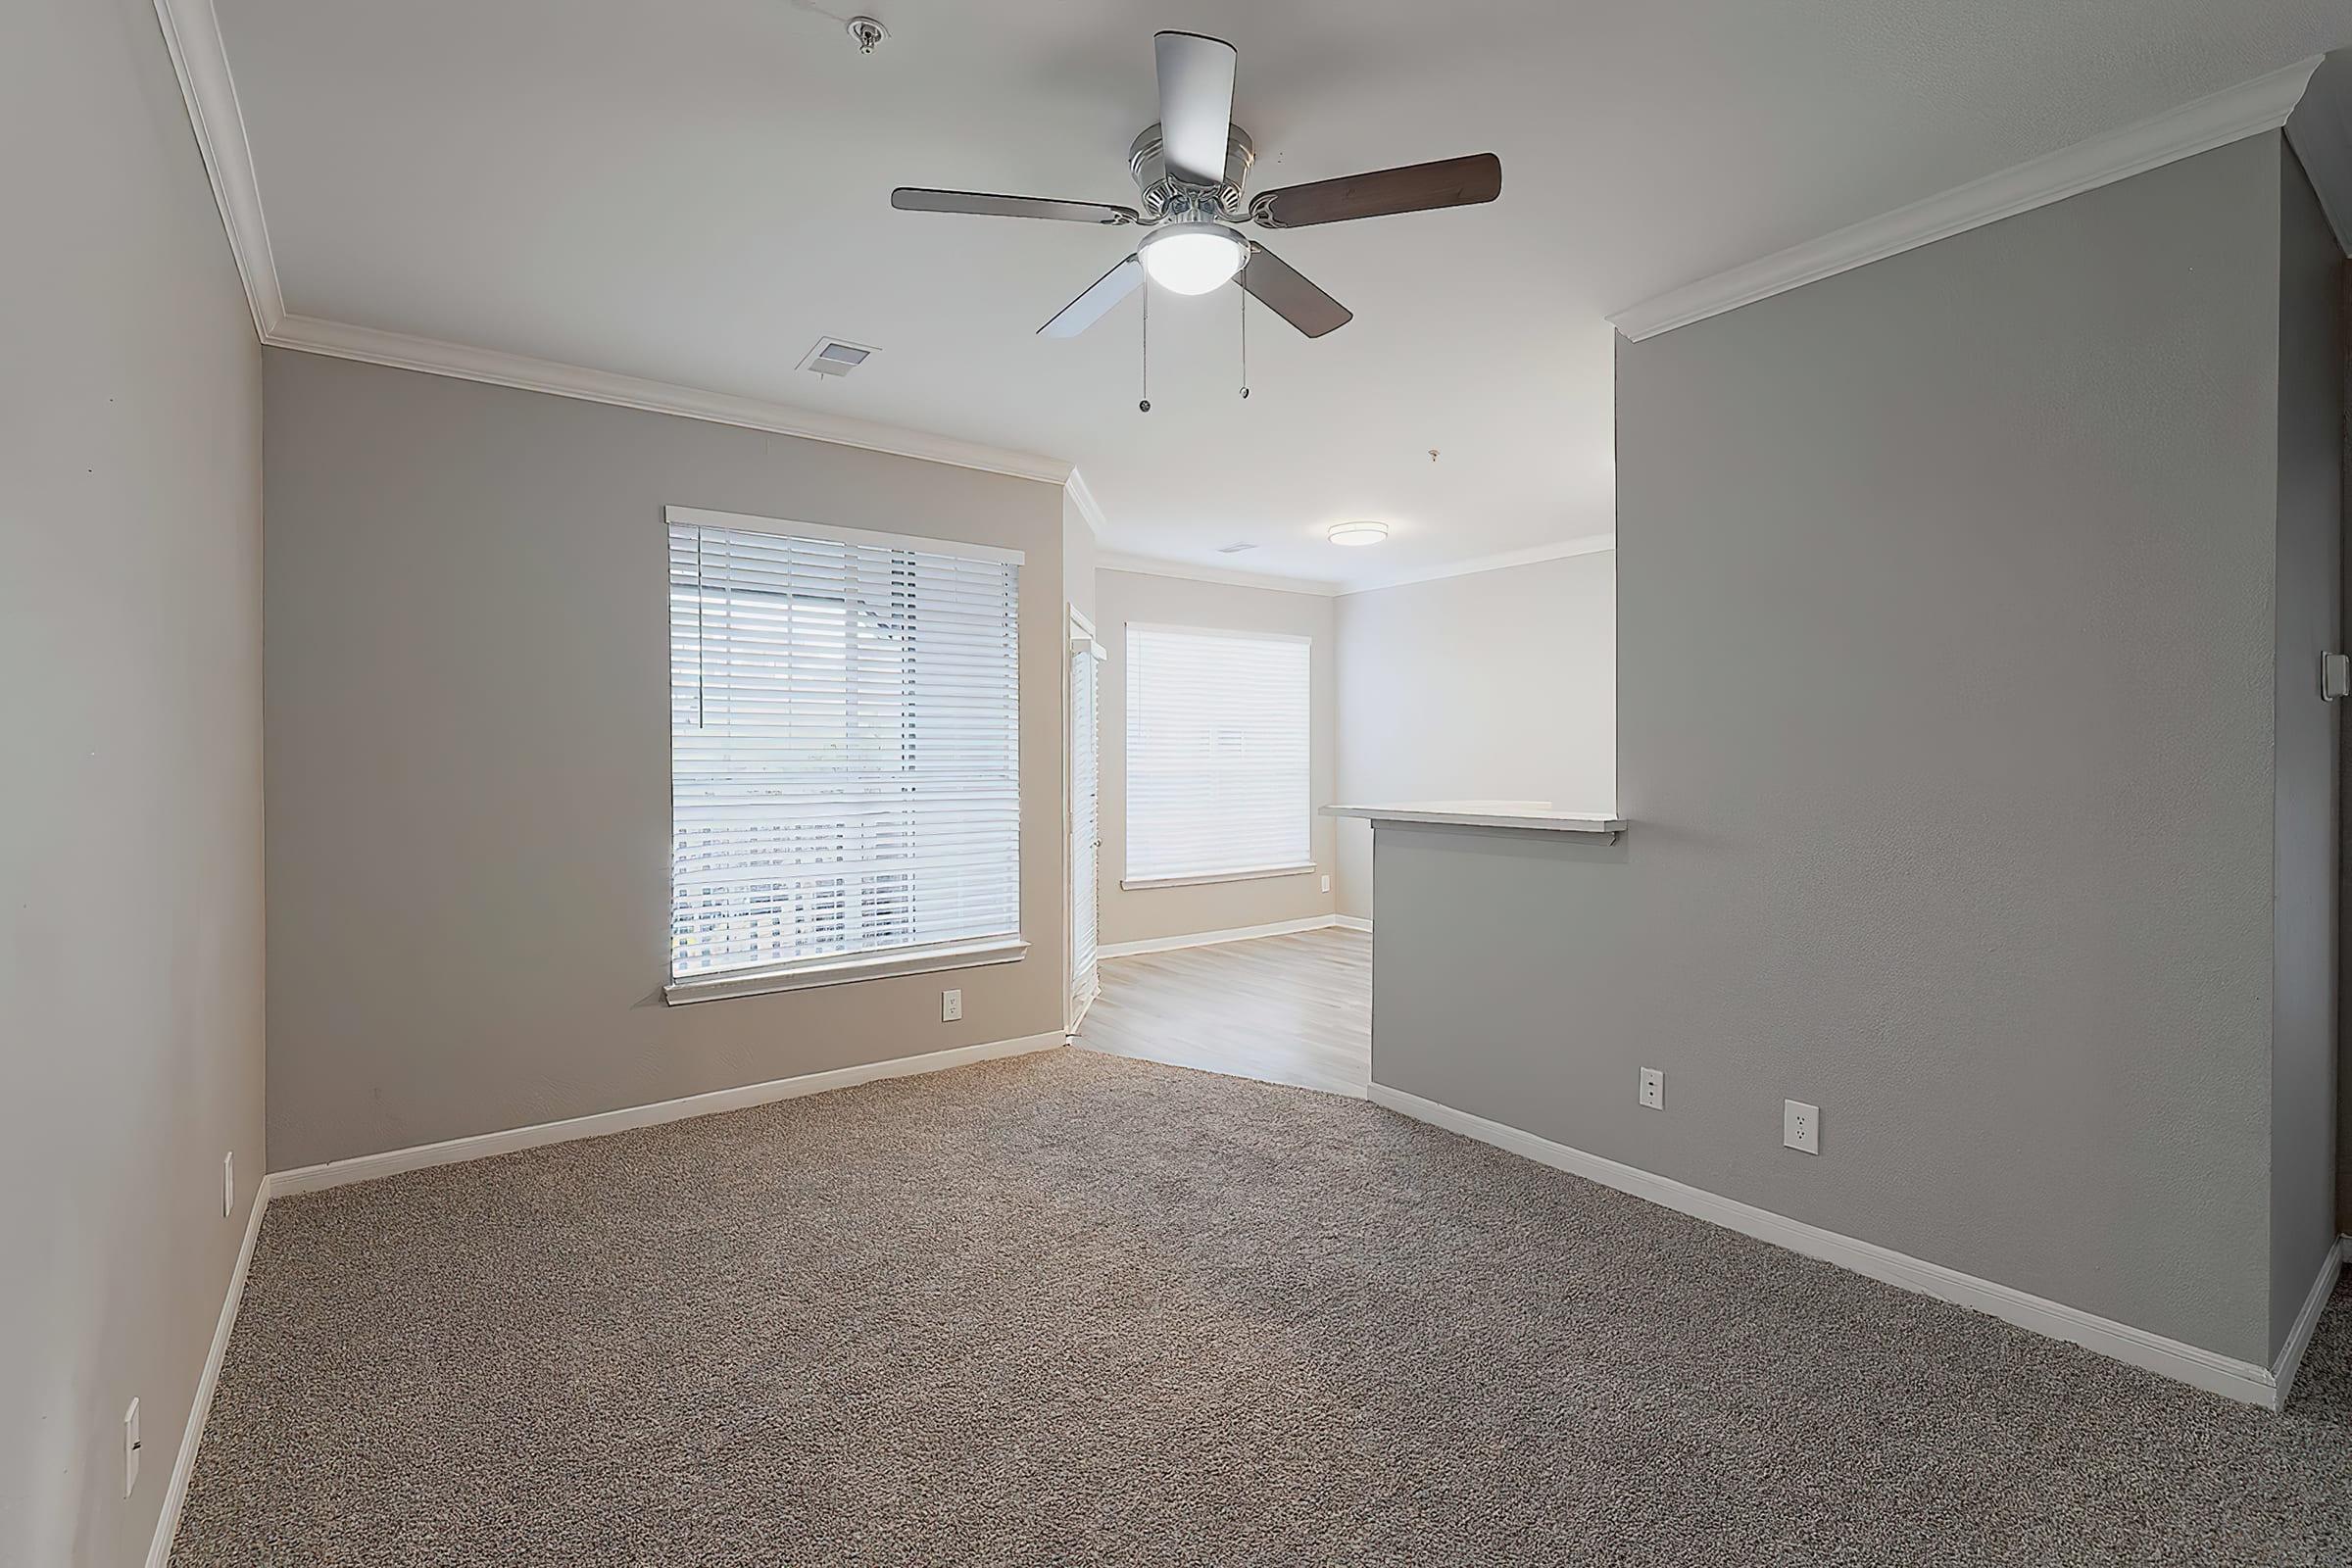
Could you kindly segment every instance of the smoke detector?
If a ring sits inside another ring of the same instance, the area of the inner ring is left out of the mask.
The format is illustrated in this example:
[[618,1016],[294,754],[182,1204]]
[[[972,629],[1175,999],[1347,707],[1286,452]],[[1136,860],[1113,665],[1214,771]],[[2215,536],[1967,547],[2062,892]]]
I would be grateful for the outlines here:
[[828,376],[844,376],[867,361],[877,351],[868,346],[858,345],[839,339],[828,338],[820,340],[801,364],[800,368]]

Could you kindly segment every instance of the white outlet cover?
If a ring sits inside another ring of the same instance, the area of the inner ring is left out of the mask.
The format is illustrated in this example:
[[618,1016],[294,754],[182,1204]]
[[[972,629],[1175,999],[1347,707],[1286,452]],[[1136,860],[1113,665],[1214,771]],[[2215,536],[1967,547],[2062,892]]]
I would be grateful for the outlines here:
[[129,1497],[133,1494],[138,1478],[141,1444],[140,1433],[140,1402],[135,1396],[130,1402],[122,1417],[124,1477],[123,1484],[123,1497]]
[[950,989],[942,991],[941,1017],[943,1022],[958,1021],[963,1017],[962,1003],[962,994],[960,989]]
[[1640,1070],[1640,1103],[1645,1107],[1663,1110],[1663,1070],[1645,1068]]
[[1326,875],[1320,878],[1320,891],[1329,894],[1332,890],[1332,880],[1330,876]]
[[1820,1114],[1818,1105],[1785,1100],[1784,1146],[1812,1154],[1819,1154]]

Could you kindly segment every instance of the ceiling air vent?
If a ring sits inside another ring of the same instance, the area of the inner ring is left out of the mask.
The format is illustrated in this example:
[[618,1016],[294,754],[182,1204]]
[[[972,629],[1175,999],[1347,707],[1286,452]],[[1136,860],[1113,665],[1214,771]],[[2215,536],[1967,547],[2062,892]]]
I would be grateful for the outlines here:
[[1238,542],[1217,548],[1217,554],[1232,555],[1243,553],[1257,548],[1252,542]]
[[801,368],[829,376],[842,376],[860,366],[876,351],[869,347],[853,344],[843,340],[827,338],[819,341],[802,363]]

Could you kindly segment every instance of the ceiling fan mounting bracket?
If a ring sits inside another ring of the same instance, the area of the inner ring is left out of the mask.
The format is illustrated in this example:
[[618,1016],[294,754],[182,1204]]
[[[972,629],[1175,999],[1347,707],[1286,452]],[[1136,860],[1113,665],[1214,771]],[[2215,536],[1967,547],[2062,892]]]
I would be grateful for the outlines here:
[[1247,213],[1242,190],[1254,161],[1254,146],[1247,132],[1237,125],[1230,126],[1222,183],[1213,186],[1189,183],[1170,173],[1165,164],[1161,126],[1155,122],[1140,132],[1131,145],[1127,163],[1139,189],[1145,221],[1157,222],[1182,210],[1199,211],[1202,192],[1210,198],[1217,215],[1227,220],[1241,220]]

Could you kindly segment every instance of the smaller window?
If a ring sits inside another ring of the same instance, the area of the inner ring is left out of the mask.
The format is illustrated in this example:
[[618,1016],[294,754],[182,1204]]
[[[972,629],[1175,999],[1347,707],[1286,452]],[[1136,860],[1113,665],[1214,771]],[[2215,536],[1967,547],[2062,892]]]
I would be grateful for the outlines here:
[[1127,816],[1126,886],[1310,871],[1309,638],[1133,624],[1127,627]]

